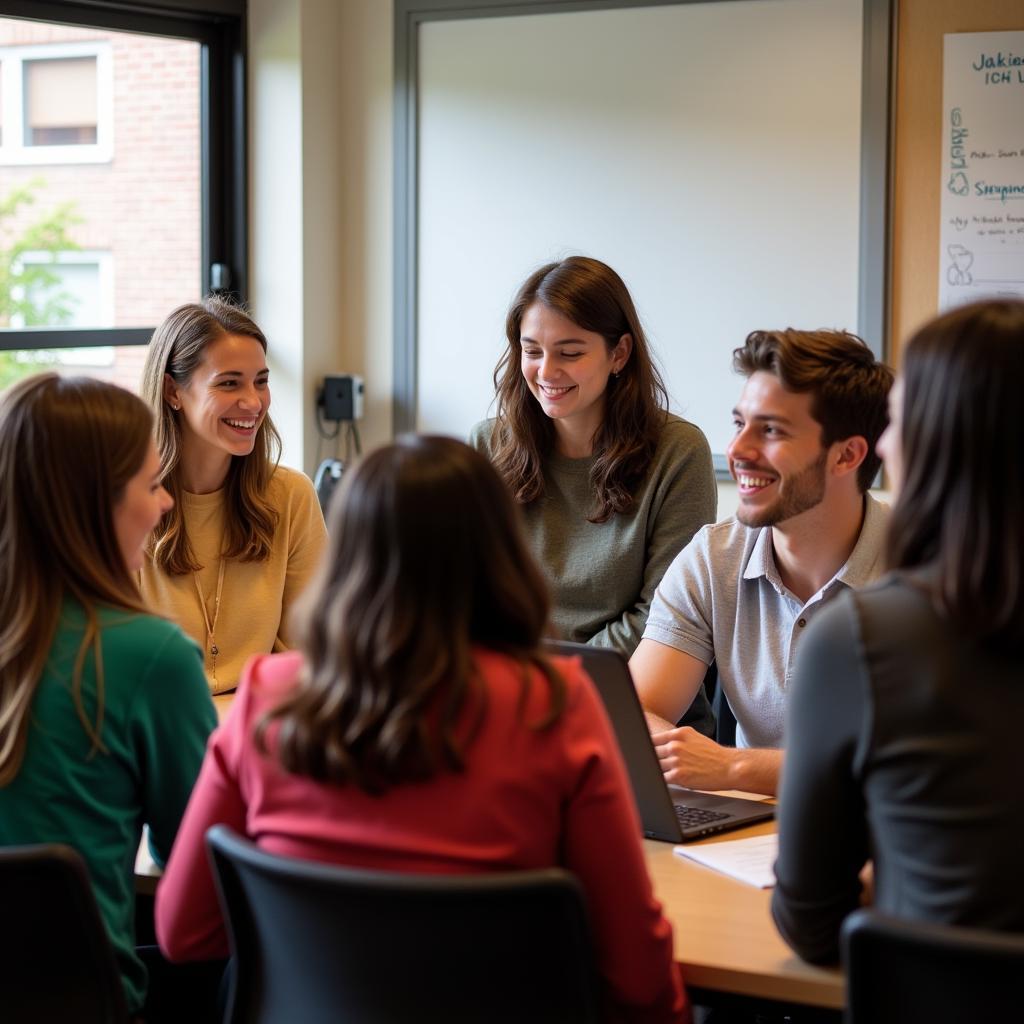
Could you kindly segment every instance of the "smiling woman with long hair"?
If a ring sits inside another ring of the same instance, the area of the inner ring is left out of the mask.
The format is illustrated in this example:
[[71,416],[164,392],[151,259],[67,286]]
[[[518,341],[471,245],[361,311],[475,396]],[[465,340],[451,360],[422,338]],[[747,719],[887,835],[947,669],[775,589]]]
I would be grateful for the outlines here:
[[160,483],[160,463],[151,438],[152,418],[144,403],[126,391],[98,381],[42,374],[13,385],[0,396],[0,845],[60,842],[76,847],[86,861],[99,907],[120,966],[129,1011],[140,1012],[146,992],[146,971],[134,948],[133,866],[143,824],[149,824],[152,850],[160,860],[168,855],[215,719],[197,648],[175,625],[148,614],[134,582],[150,532],[172,502]]
[[1024,677],[1019,660],[1024,638],[1024,482],[1019,468],[1024,436],[1018,392],[1024,373],[1024,301],[985,301],[950,311],[922,327],[906,346],[901,374],[890,394],[890,424],[878,444],[896,498],[888,540],[889,575],[870,588],[845,594],[808,629],[790,693],[786,759],[780,803],[780,848],[773,908],[781,932],[800,954],[817,962],[837,959],[840,924],[862,895],[859,875],[869,857],[874,861],[874,904],[892,915],[925,921],[1024,932],[1024,896],[1020,884],[1024,796],[1020,725],[1024,718]]
[[216,693],[233,689],[249,656],[292,647],[287,627],[288,610],[309,581],[326,542],[323,518],[311,482],[301,473],[277,465],[281,441],[269,416],[270,392],[266,337],[244,310],[221,298],[212,297],[176,308],[157,329],[150,344],[143,373],[142,394],[155,415],[163,483],[176,502],[159,523],[141,577],[141,593],[152,606],[172,618],[201,645],[210,689]]
[[708,443],[699,428],[667,412],[668,398],[629,291],[615,270],[596,259],[574,256],[538,268],[522,285],[506,316],[506,347],[494,374],[498,416],[475,426],[470,443],[490,457],[522,509],[527,538],[553,593],[552,624],[564,639],[615,648],[628,658],[640,641],[655,591],[667,567],[700,527],[715,519],[717,492]]
[[545,586],[522,539],[513,502],[487,459],[452,438],[409,437],[369,454],[349,472],[331,509],[330,545],[323,569],[301,605],[297,624],[301,651],[258,658],[248,668],[229,718],[214,737],[156,901],[159,941],[172,959],[224,956],[228,943],[203,841],[211,824],[223,821],[274,853],[356,866],[422,873],[477,873],[562,865],[578,875],[587,895],[611,1013],[615,1020],[682,1021],[685,1001],[672,960],[671,931],[651,893],[640,845],[640,828],[619,753],[598,697],[576,660],[547,658],[539,648],[549,609]]

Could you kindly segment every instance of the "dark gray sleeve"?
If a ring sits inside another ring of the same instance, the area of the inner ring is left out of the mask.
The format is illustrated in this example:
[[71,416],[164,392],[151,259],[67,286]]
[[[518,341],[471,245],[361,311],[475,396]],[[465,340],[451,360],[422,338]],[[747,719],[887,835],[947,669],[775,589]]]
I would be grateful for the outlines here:
[[839,958],[838,935],[843,918],[858,906],[861,889],[859,874],[869,856],[869,839],[862,791],[856,768],[860,761],[859,745],[869,717],[868,682],[862,657],[855,597],[850,592],[837,599],[810,627],[798,658],[787,711],[785,758],[779,804],[779,854],[775,869],[778,881],[772,897],[772,913],[782,937],[803,958],[814,963],[835,963]]

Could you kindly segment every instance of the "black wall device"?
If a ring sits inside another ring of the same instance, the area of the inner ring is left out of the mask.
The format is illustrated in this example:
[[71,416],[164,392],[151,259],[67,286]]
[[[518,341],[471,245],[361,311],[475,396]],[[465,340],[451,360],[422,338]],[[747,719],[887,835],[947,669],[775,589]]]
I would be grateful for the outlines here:
[[321,415],[324,420],[338,422],[350,422],[362,418],[364,386],[362,378],[355,375],[325,376],[320,396]]

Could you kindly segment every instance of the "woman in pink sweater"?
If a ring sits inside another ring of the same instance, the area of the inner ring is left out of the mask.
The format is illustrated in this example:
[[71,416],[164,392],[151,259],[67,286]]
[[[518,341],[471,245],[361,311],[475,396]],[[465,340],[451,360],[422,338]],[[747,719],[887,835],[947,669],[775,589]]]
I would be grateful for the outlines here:
[[228,942],[204,846],[204,833],[214,823],[225,823],[274,854],[376,869],[452,874],[563,866],[576,874],[585,889],[610,1020],[685,1021],[686,1000],[672,957],[671,931],[652,895],[639,841],[640,829],[618,750],[598,697],[576,660],[545,659],[538,646],[548,620],[545,586],[525,546],[508,491],[485,457],[451,438],[408,437],[369,455],[351,471],[331,512],[329,557],[301,607],[297,627],[302,652],[259,656],[248,664],[231,714],[214,736],[157,895],[157,932],[162,949],[174,961],[225,956]]

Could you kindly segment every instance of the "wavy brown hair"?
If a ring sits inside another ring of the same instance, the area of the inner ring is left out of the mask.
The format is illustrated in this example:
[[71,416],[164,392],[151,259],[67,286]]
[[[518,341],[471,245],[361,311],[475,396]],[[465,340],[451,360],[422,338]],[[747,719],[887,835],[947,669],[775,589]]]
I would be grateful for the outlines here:
[[610,353],[625,334],[632,336],[632,352],[619,374],[609,378],[604,418],[592,444],[596,459],[590,474],[596,502],[587,519],[605,523],[613,513],[628,513],[634,508],[634,495],[647,474],[665,422],[668,397],[663,380],[654,362],[632,298],[618,273],[597,259],[575,256],[541,266],[521,286],[506,316],[507,347],[496,367],[493,378],[499,407],[491,446],[493,461],[519,503],[528,505],[544,494],[543,462],[554,446],[555,428],[530,391],[521,369],[521,324],[526,311],[538,301],[586,331],[602,335]]
[[887,397],[893,381],[893,371],[879,360],[861,338],[847,331],[828,330],[806,331],[788,328],[774,331],[755,331],[748,335],[743,346],[733,351],[733,368],[747,377],[758,371],[772,373],[788,391],[811,394],[811,415],[822,426],[822,447],[855,436],[863,436],[867,442],[868,453],[857,471],[857,483],[862,494],[868,490],[882,463],[875,447],[888,422]]
[[[145,613],[133,575],[128,569],[115,533],[114,510],[130,480],[142,468],[150,443],[153,418],[142,400],[118,387],[88,378],[64,378],[49,372],[24,379],[0,394],[0,787],[16,778],[24,756],[33,698],[44,671],[65,599],[75,600],[85,612],[85,631],[72,670],[69,694],[94,751],[102,751],[104,699],[98,604]],[[90,652],[95,661],[96,709],[92,717],[86,713],[81,694],[82,671]]]
[[307,664],[296,691],[258,725],[256,742],[266,751],[268,726],[278,723],[274,753],[286,770],[322,781],[350,783],[369,793],[465,767],[465,753],[487,710],[486,692],[474,664],[474,647],[497,652],[519,661],[522,671],[521,710],[537,673],[546,683],[550,697],[547,712],[529,727],[546,728],[560,716],[565,704],[565,683],[539,650],[549,605],[545,584],[521,535],[515,508],[499,476],[485,457],[455,439],[409,435],[368,455],[349,472],[329,512],[329,547],[323,568],[299,607],[295,626]]
[[1010,647],[1024,642],[1024,478],[1019,469],[1024,440],[1019,391],[1024,375],[1024,301],[1001,300],[975,303],[950,311],[922,327],[905,348],[902,372],[904,382],[902,424],[903,481],[891,517],[888,545],[889,566],[899,569],[929,568],[926,578],[939,613],[965,635]]
[[[261,330],[242,308],[214,295],[198,303],[184,304],[173,311],[156,330],[150,342],[143,371],[141,393],[156,417],[156,441],[163,473],[162,483],[174,499],[174,506],[164,515],[154,533],[151,555],[158,567],[176,576],[201,569],[194,556],[186,533],[181,499],[183,490],[179,469],[182,452],[182,431],[180,419],[165,398],[165,375],[186,388],[208,345],[227,334],[254,338],[266,353],[267,341]],[[232,456],[226,482],[225,557],[249,561],[267,560],[279,515],[267,498],[267,489],[280,455],[280,438],[268,414],[259,426],[253,451],[248,456]]]

